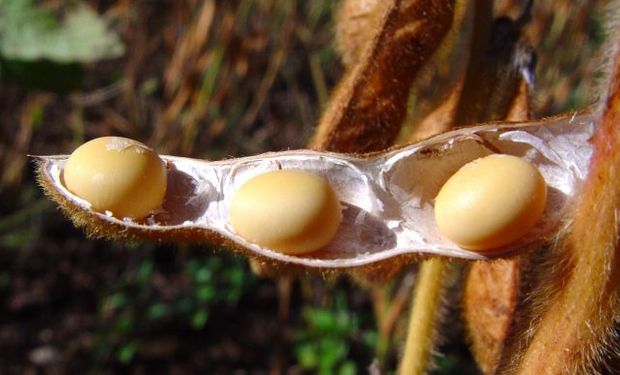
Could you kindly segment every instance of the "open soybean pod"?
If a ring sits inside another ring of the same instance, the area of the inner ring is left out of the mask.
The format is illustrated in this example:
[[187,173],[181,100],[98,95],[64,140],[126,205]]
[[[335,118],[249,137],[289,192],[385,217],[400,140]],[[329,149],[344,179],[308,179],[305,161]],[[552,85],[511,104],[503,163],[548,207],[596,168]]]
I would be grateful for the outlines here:
[[[367,155],[350,155],[309,150],[285,151],[213,162],[172,156],[161,156],[167,164],[168,187],[161,209],[140,220],[124,219],[93,210],[88,202],[74,195],[64,185],[63,172],[68,156],[64,155],[37,157],[40,182],[47,192],[68,214],[77,225],[85,227],[91,235],[112,238],[134,237],[162,241],[186,240],[213,245],[222,245],[262,260],[323,270],[373,266],[401,257],[414,259],[429,256],[468,259],[484,259],[506,255],[518,249],[531,248],[551,239],[561,225],[564,212],[585,176],[591,153],[590,138],[594,130],[592,114],[584,113],[527,123],[491,124],[456,130],[404,147]],[[434,199],[442,185],[461,167],[472,160],[495,153],[515,155],[532,163],[543,175],[548,187],[548,197],[543,216],[533,230],[515,242],[489,253],[480,253],[462,249],[441,235],[435,222],[433,212]],[[229,211],[232,198],[242,185],[257,175],[280,169],[306,171],[322,177],[333,187],[342,208],[342,221],[334,238],[320,250],[305,254],[289,255],[259,246],[244,239],[235,232],[229,220]]]

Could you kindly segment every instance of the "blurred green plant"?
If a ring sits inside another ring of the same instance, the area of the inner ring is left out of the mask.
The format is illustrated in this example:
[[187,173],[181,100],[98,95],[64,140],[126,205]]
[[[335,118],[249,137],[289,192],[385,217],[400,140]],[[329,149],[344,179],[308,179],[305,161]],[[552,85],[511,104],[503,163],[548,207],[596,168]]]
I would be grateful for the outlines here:
[[84,3],[75,1],[62,9],[63,17],[57,17],[50,11],[39,7],[30,0],[1,0],[0,5],[0,53],[4,58],[16,60],[31,61],[44,59],[58,63],[71,63],[75,62],[92,63],[103,59],[119,57],[124,53],[124,47],[117,35],[108,30],[107,22],[92,9]]
[[240,258],[225,255],[197,257],[193,257],[182,264],[183,287],[171,297],[163,298],[154,284],[161,284],[165,277],[154,259],[151,248],[141,248],[140,263],[136,270],[108,295],[103,297],[100,310],[105,326],[99,349],[104,358],[113,352],[120,363],[129,364],[140,349],[140,337],[167,325],[175,325],[179,331],[187,328],[198,331],[206,326],[211,308],[217,305],[235,306],[245,291],[252,287],[255,280],[254,275],[248,270],[246,262]]
[[450,375],[454,374],[465,375],[475,375],[480,373],[477,371],[474,372],[471,368],[463,368],[463,359],[454,354],[444,354],[434,353],[433,366],[428,372],[432,375]]
[[360,334],[360,326],[358,317],[348,308],[344,294],[338,293],[332,305],[325,308],[306,307],[303,311],[303,317],[305,326],[301,328],[295,339],[295,355],[299,365],[303,369],[321,375],[329,375],[333,374],[344,375],[352,375],[358,373],[355,361],[349,358],[350,346],[353,338],[362,336],[362,340],[366,346],[373,347],[377,336],[371,332],[364,335]]
[[11,81],[31,88],[65,92],[79,87],[81,83],[81,63],[89,63],[121,56],[125,52],[125,47],[116,34],[109,30],[108,22],[83,2],[75,1],[58,8],[57,13],[38,5],[29,0],[1,0],[0,5],[0,78],[4,81]]

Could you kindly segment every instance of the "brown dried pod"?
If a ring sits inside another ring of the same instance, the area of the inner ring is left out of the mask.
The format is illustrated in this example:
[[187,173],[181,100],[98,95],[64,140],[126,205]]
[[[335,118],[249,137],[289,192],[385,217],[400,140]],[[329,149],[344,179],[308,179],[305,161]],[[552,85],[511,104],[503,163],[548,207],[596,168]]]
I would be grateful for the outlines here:
[[408,112],[398,139],[402,143],[414,142],[452,129],[458,124],[456,120],[456,112],[461,96],[468,65],[475,43],[474,32],[482,22],[475,17],[475,13],[480,11],[478,2],[458,0],[454,2],[454,15],[451,27],[435,52],[416,77],[413,83],[408,100]]
[[428,62],[428,58],[434,53],[449,29],[453,18],[453,3],[445,0],[391,0],[380,6],[385,8],[373,40],[369,47],[364,49],[360,63],[353,65],[342,80],[333,95],[322,117],[314,138],[310,143],[310,147],[347,152],[366,152],[379,151],[392,146],[398,135],[407,112],[407,98],[416,73]]
[[571,225],[561,238],[548,252],[541,254],[542,258],[532,270],[533,287],[523,312],[515,337],[503,359],[499,372],[513,374],[583,374],[618,373],[618,368],[610,368],[610,362],[618,362],[618,319],[620,311],[620,229],[618,212],[620,205],[620,127],[620,40],[615,39],[610,47],[610,72],[606,96],[602,98],[600,111],[597,115],[597,130],[593,140],[593,153],[586,180],[572,211],[568,213]]
[[[162,156],[168,167],[168,187],[162,208],[141,220],[114,217],[114,213],[94,211],[88,202],[72,194],[65,186],[62,174],[68,157],[64,155],[37,157],[39,180],[46,191],[68,214],[78,226],[83,226],[94,236],[117,238],[135,237],[163,241],[186,240],[225,246],[251,256],[285,265],[327,270],[377,265],[399,257],[417,258],[430,255],[466,259],[487,259],[539,244],[550,239],[561,223],[563,213],[584,176],[590,158],[591,148],[588,141],[593,131],[592,116],[586,113],[524,124],[492,124],[457,130],[405,147],[374,154],[358,156],[308,150],[288,151],[213,162],[170,156]],[[521,156],[537,166],[547,182],[549,197],[545,213],[536,228],[521,239],[494,252],[483,254],[465,250],[450,242],[438,232],[433,216],[433,200],[442,184],[465,163],[492,153],[501,153]],[[229,222],[229,204],[239,187],[254,176],[278,169],[294,169],[313,173],[326,179],[335,191],[342,207],[343,219],[333,240],[320,250],[305,254],[289,255],[249,242],[236,233]]]
[[504,259],[491,262],[477,262],[473,264],[468,272],[463,297],[463,313],[466,326],[471,345],[471,350],[483,374],[493,374],[499,365],[506,341],[510,332],[518,302],[520,281],[522,269],[520,258],[511,259]]
[[388,2],[376,0],[346,0],[342,2],[336,15],[335,42],[335,48],[339,52],[342,61],[345,66],[350,67],[359,62],[364,53],[364,49],[369,47],[376,34],[382,16]]

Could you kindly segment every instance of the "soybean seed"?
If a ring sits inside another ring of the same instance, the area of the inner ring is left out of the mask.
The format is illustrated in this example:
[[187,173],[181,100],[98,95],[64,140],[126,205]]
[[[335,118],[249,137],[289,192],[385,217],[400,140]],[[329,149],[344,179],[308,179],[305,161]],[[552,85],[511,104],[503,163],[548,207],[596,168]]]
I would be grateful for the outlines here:
[[235,194],[230,204],[230,221],[235,231],[246,240],[270,249],[289,254],[300,254],[315,251],[329,243],[336,234],[342,217],[339,201],[333,189],[325,179],[310,173],[296,170],[278,170],[259,175],[246,182]]
[[109,211],[116,217],[122,218],[127,217],[139,219],[144,217],[161,206],[166,191],[167,179],[165,163],[154,151],[141,143],[127,138],[119,137],[102,137],[90,141],[77,148],[70,156],[65,166],[63,174],[64,184],[69,191],[90,203],[93,209],[100,212]]
[[546,204],[547,188],[545,180],[537,168],[517,156],[495,154],[472,161],[461,168],[443,185],[436,198],[434,212],[438,228],[447,238],[463,248],[483,252],[504,246],[520,238],[533,228],[542,215]]

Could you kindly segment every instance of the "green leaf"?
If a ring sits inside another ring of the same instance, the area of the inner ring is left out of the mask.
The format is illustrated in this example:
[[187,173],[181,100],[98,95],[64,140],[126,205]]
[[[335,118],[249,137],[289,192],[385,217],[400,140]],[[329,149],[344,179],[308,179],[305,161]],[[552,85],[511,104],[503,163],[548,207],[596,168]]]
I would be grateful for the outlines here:
[[117,292],[119,293],[112,294],[111,296],[107,297],[104,303],[105,307],[111,309],[117,309],[126,306],[129,301],[126,295],[122,292]]
[[75,62],[88,63],[121,56],[125,49],[117,35],[108,30],[108,25],[93,9],[81,2],[76,2],[67,7],[63,20],[57,20],[49,11],[39,8],[30,0],[1,0],[0,5],[0,55],[7,59],[12,60],[34,61],[43,59],[58,63],[70,63]]
[[308,313],[307,320],[309,320],[312,326],[316,328],[318,332],[327,333],[332,331],[335,326],[336,322],[332,311],[324,309],[316,309],[312,310],[307,310]]
[[32,232],[31,228],[20,228],[12,232],[8,233],[0,238],[0,243],[3,247],[19,249],[25,247],[33,238]]
[[324,338],[320,343],[321,355],[321,359],[320,368],[324,371],[331,371],[340,360],[345,359],[348,351],[348,349],[344,341],[336,339]]
[[137,272],[136,279],[139,283],[146,283],[149,281],[152,274],[153,273],[154,265],[152,260],[146,260],[141,263],[141,264]]
[[150,320],[155,320],[160,319],[168,314],[169,309],[168,308],[164,303],[155,303],[148,308],[147,313],[147,318]]
[[378,333],[375,331],[367,331],[362,334],[362,340],[366,346],[373,348],[377,346],[379,340]]
[[211,281],[211,279],[212,273],[210,269],[204,268],[199,268],[196,272],[194,276],[196,282],[201,284],[206,283]]
[[196,293],[196,297],[199,302],[207,302],[211,300],[212,300],[216,293],[216,292],[213,286],[208,284],[199,287]]
[[203,328],[207,321],[208,317],[208,313],[206,309],[203,309],[196,311],[192,317],[191,322],[192,326],[195,330],[199,330]]
[[134,321],[132,317],[128,315],[125,314],[117,319],[115,323],[114,331],[119,334],[121,335],[126,334],[132,331],[134,326]]
[[346,361],[340,368],[338,374],[341,375],[353,375],[357,374],[357,371],[355,363],[351,361]]
[[137,343],[135,342],[131,342],[122,346],[119,350],[117,354],[117,358],[121,363],[126,364],[130,363],[133,359],[135,355],[137,348]]
[[312,343],[306,343],[301,345],[297,346],[296,351],[296,356],[300,366],[304,369],[313,369],[317,367],[319,362],[318,348]]

